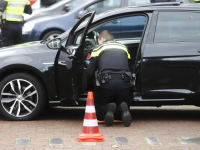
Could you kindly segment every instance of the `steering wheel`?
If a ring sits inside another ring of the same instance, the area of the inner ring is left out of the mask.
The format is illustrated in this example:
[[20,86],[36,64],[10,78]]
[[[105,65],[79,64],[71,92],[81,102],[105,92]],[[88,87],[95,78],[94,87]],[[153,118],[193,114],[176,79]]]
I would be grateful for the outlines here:
[[96,45],[95,41],[93,40],[95,39],[86,39],[84,44],[84,48],[85,52],[89,53]]

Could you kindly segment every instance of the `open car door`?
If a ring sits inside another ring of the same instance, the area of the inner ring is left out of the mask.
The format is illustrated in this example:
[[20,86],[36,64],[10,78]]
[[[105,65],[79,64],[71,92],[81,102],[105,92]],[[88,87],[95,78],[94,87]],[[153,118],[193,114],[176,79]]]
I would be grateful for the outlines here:
[[[55,62],[56,83],[57,88],[58,98],[61,101],[65,101],[71,105],[72,105],[71,102],[74,103],[78,104],[79,95],[85,92],[86,91],[87,83],[87,75],[86,70],[84,67],[84,44],[89,27],[92,22],[95,15],[95,12],[89,12],[77,22],[77,23],[71,30],[68,37],[65,48],[63,47],[58,51]],[[81,37],[80,43],[78,46],[74,44],[75,36],[76,36],[75,32],[79,26],[83,21],[87,22],[84,30]]]

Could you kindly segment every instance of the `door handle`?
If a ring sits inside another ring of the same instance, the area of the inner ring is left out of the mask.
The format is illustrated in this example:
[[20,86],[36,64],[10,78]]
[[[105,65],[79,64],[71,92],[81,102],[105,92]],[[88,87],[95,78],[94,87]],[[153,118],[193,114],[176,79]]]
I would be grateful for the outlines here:
[[200,49],[198,51],[200,54]]
[[113,24],[116,24],[120,22],[117,20],[112,21]]
[[76,58],[76,56],[71,55],[67,57],[71,59]]
[[61,65],[66,66],[65,61],[58,61],[58,64]]

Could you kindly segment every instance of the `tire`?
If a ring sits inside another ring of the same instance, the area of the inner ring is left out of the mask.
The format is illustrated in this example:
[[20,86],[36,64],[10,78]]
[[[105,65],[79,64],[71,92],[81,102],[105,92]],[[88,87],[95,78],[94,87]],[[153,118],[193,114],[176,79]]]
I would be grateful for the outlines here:
[[15,73],[8,76],[1,81],[0,86],[0,112],[3,116],[9,120],[19,121],[30,120],[34,118],[41,113],[42,110],[44,110],[46,99],[46,94],[45,90],[43,86],[38,79],[31,75],[23,73]]
[[51,40],[59,35],[63,33],[63,32],[56,30],[52,31],[51,31],[47,33],[43,36],[42,40],[48,41]]

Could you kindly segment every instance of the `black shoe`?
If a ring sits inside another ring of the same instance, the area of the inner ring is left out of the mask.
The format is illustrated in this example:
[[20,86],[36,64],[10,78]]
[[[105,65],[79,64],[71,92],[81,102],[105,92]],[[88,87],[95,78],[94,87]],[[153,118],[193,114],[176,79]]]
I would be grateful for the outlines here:
[[106,126],[112,126],[112,125],[114,121],[114,113],[116,109],[116,104],[114,103],[109,103],[108,105],[107,103],[106,109],[107,111],[105,117],[105,122]]
[[122,120],[125,127],[131,126],[130,125],[132,121],[132,117],[129,111],[128,105],[124,102],[123,101],[120,105],[120,107],[122,115]]

